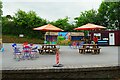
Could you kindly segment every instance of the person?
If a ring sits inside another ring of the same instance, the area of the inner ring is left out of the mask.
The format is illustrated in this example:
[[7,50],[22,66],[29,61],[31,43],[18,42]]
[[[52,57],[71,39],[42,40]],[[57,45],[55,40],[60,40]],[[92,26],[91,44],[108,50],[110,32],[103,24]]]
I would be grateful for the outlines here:
[[74,50],[76,47],[76,41],[74,41],[73,44],[72,43]]
[[24,48],[27,44],[28,46],[28,42],[24,42],[23,45]]
[[76,48],[79,48],[79,42],[76,42]]
[[95,43],[96,44],[98,44],[98,38],[99,37],[95,36],[94,35],[93,40]]
[[68,44],[71,49],[72,47],[72,42],[69,42]]

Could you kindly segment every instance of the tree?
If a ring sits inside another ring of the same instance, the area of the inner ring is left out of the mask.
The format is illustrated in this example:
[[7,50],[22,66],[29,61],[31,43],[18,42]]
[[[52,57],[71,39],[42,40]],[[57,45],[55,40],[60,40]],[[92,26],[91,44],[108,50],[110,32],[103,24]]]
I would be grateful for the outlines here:
[[106,0],[103,2],[102,2],[98,10],[98,15],[99,19],[98,20],[100,24],[105,26],[111,29],[116,29],[116,28],[120,29],[120,1],[118,2],[106,2]]
[[80,16],[75,18],[74,17],[75,23],[75,25],[76,27],[84,25],[88,23],[97,23],[97,17],[96,19],[97,15],[97,11],[96,11],[92,9],[92,10],[87,11],[83,12],[81,12]]
[[[2,17],[2,33],[5,34],[16,34],[18,32],[16,27],[16,30],[15,28],[15,24],[13,20],[6,16]],[[10,16],[10,15],[9,14],[9,16]]]
[[2,34],[2,33],[1,29],[2,31],[2,22],[1,18],[2,12],[2,2],[0,0],[0,39]]
[[64,17],[66,18],[55,20],[57,21],[51,22],[49,23],[54,24],[52,25],[56,26],[64,30],[65,31],[69,31],[74,30],[72,28],[73,24],[72,26],[69,22],[69,18],[68,17]]
[[[75,18],[74,17],[75,23],[75,27],[79,27],[88,23],[91,23],[98,24],[97,19],[97,11],[96,11],[92,9],[84,12],[81,12],[80,16]],[[85,36],[87,36],[88,32],[89,31],[80,31],[85,33]]]
[[0,0],[0,18],[2,14],[2,2]]
[[29,37],[33,37],[36,38],[34,37],[40,38],[44,37],[43,36],[42,37],[43,33],[39,31],[38,33],[38,31],[34,31],[33,28],[47,24],[47,21],[46,20],[41,18],[38,16],[37,15],[34,11],[24,12],[26,11],[19,10],[18,11],[14,16],[13,18],[17,28],[19,28],[18,32],[19,30],[19,34],[21,34],[21,33]]

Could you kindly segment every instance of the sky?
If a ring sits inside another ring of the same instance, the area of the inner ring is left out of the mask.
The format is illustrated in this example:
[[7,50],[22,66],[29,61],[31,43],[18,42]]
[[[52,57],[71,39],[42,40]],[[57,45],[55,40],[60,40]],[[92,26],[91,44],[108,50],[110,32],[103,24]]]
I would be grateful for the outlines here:
[[75,17],[81,16],[80,15],[80,13],[85,11],[88,10],[93,9],[97,10],[99,7],[102,1],[103,0],[2,0],[3,4],[3,9],[2,7],[3,12],[3,16],[8,15],[12,15],[12,16],[20,9],[27,12],[33,10],[31,11],[35,11],[37,15],[44,19],[51,21],[54,21],[61,18],[65,18],[67,15],[70,19],[70,22],[73,22]]

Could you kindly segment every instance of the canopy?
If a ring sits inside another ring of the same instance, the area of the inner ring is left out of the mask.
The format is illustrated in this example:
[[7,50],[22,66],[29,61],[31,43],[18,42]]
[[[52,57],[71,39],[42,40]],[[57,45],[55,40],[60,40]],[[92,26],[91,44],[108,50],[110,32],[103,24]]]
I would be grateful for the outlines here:
[[40,26],[42,27],[33,28],[33,30],[38,30],[47,31],[51,31],[56,32],[63,31],[63,30],[50,24],[46,24],[48,25]]
[[107,28],[102,26],[89,23],[87,24],[82,26],[74,29],[75,30],[97,30],[103,29]]

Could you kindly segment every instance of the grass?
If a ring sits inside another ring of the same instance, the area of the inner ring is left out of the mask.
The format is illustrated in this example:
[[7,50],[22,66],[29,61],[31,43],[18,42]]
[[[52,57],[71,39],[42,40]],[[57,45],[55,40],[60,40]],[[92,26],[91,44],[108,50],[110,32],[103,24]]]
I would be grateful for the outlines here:
[[[27,41],[28,43],[39,44],[43,44],[44,42],[44,40],[42,40],[34,38],[24,38],[26,37],[22,38],[18,37],[19,36],[7,35],[2,35],[2,42],[5,43],[23,43]],[[66,46],[68,45],[68,42],[69,41],[65,40],[60,43],[59,44],[59,45]]]
[[15,36],[6,35],[2,35],[2,42],[5,43],[24,43],[26,41],[29,43],[39,44],[43,44],[44,41],[39,39],[31,38],[22,38]]

